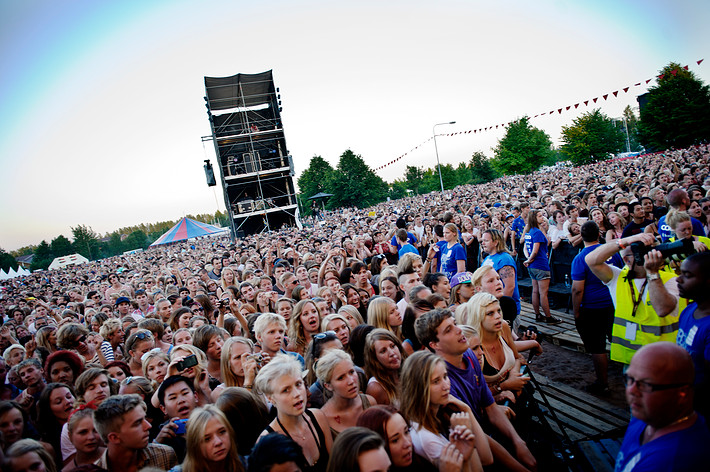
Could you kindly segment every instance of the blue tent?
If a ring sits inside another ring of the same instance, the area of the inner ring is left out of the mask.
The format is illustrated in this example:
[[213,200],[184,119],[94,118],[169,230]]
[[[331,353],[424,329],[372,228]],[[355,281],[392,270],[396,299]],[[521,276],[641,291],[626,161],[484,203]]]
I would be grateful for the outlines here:
[[154,242],[150,246],[162,245],[194,238],[228,231],[228,228],[222,228],[190,219],[191,218],[184,217],[175,225]]

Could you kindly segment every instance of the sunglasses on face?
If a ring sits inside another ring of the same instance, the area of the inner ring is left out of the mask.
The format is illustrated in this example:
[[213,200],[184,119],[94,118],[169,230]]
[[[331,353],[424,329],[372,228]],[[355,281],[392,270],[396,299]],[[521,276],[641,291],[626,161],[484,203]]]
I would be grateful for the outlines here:
[[327,337],[331,335],[336,336],[335,332],[331,330],[320,333],[318,333],[312,337],[314,338],[312,339],[319,341],[323,340]]

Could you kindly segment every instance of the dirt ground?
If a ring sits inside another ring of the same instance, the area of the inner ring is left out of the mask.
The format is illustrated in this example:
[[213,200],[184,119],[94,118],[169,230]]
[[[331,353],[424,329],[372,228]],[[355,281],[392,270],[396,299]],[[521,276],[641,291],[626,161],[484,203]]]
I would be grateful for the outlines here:
[[[595,380],[591,356],[583,353],[558,346],[543,341],[543,354],[535,358],[531,365],[533,373],[539,373],[550,379],[580,390]],[[610,394],[597,397],[619,408],[627,409],[627,405],[625,399],[621,364],[610,361],[608,374],[609,378]]]

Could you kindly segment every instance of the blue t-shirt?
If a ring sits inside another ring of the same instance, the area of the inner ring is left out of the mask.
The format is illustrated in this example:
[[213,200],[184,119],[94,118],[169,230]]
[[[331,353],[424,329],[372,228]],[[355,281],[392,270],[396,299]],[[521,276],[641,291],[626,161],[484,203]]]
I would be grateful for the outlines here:
[[645,444],[640,445],[640,439],[647,424],[639,419],[632,418],[627,430],[620,450],[617,456],[615,472],[641,472],[676,471],[680,472],[708,470],[708,460],[710,456],[707,450],[710,443],[710,434],[705,419],[699,414],[696,422],[689,428],[667,434]]
[[[417,242],[417,238],[411,232],[407,232],[407,243],[412,244],[412,245]],[[401,246],[398,242],[396,236],[393,236],[391,240],[390,244],[395,247],[396,247],[398,251],[401,247]]]
[[522,217],[523,216],[518,216],[518,217],[514,219],[511,228],[514,232],[515,230],[517,240],[519,240],[521,237],[525,227],[525,223]]
[[464,362],[467,368],[459,369],[446,361],[447,373],[450,380],[450,392],[453,396],[467,404],[471,408],[479,423],[482,419],[482,415],[483,409],[494,403],[494,399],[484,378],[478,360],[472,351],[469,348],[463,355]]
[[676,340],[677,345],[687,350],[691,356],[695,369],[695,385],[702,384],[705,380],[706,363],[710,361],[710,316],[706,316],[697,320],[694,316],[697,307],[697,303],[693,302],[686,307],[680,315],[678,332]]
[[520,298],[517,280],[517,267],[515,262],[511,255],[506,252],[502,252],[487,256],[484,260],[482,265],[492,265],[493,269],[499,272],[504,266],[511,266],[515,272],[515,285],[512,298],[514,299],[517,307],[517,314],[520,314],[521,308]]
[[[670,227],[666,222],[666,214],[659,219],[658,226],[658,232],[661,237],[662,242],[668,242],[669,238],[675,237],[675,234]],[[691,221],[693,230],[692,234],[696,236],[706,236],[704,228],[701,222],[696,219],[691,217]]]
[[440,272],[444,273],[449,280],[458,272],[457,267],[457,261],[460,260],[466,261],[466,251],[458,242],[449,248],[447,243],[443,243],[440,247],[439,261],[440,259]]
[[581,306],[585,308],[596,309],[614,307],[613,302],[610,295],[608,287],[602,283],[600,279],[590,270],[585,260],[585,256],[601,245],[597,244],[583,249],[573,260],[571,268],[571,277],[573,281],[585,281],[583,296]]
[[535,258],[529,266],[531,268],[548,271],[550,271],[550,268],[548,260],[548,251],[547,246],[548,242],[544,234],[537,228],[532,228],[525,236],[525,245],[528,255],[532,254],[534,244],[540,242],[538,252]]
[[400,248],[398,252],[399,257],[401,258],[404,254],[409,253],[413,253],[417,255],[419,255],[419,253],[416,248],[412,245],[408,243],[407,243]]

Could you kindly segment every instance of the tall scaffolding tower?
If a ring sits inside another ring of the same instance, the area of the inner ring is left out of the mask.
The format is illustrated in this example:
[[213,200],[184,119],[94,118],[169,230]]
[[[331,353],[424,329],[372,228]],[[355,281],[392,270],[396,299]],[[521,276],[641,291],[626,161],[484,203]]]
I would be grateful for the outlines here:
[[293,178],[294,174],[293,161],[287,150],[281,117],[280,97],[274,84],[271,70],[257,74],[239,74],[229,77],[204,77],[206,92],[205,99],[212,131],[211,139],[214,144],[219,166],[226,207],[229,213],[233,234],[237,237],[295,225],[297,220],[297,202]]

